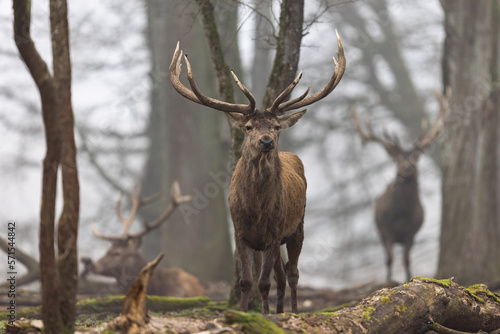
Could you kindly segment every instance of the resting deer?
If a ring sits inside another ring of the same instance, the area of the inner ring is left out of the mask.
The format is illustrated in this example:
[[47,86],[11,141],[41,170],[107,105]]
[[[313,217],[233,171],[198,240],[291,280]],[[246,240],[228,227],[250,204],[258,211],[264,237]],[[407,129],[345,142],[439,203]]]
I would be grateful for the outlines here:
[[375,221],[377,229],[386,253],[387,278],[388,282],[392,279],[393,245],[397,243],[404,245],[404,253],[403,258],[407,280],[411,280],[410,259],[410,253],[415,235],[423,224],[424,212],[419,197],[418,174],[418,161],[420,157],[443,129],[447,111],[450,92],[448,91],[446,97],[436,94],[440,107],[431,129],[427,131],[426,122],[422,123],[420,134],[410,150],[405,150],[400,146],[398,138],[390,135],[384,131],[383,137],[376,135],[373,131],[368,117],[365,117],[365,129],[361,126],[357,114],[353,112],[354,125],[362,140],[363,144],[369,141],[377,142],[383,146],[386,151],[397,164],[397,172],[396,179],[388,185],[384,193],[377,198],[375,206]]
[[[228,103],[205,96],[196,85],[189,60],[185,57],[188,81],[192,89],[189,89],[180,82],[182,52],[177,44],[170,67],[170,79],[175,89],[187,99],[214,109],[225,112],[233,126],[240,128],[245,135],[242,145],[242,155],[235,168],[231,181],[229,195],[229,207],[234,226],[236,247],[241,266],[241,276],[239,282],[242,294],[240,309],[247,312],[252,279],[252,255],[254,250],[263,252],[263,258],[258,285],[262,298],[263,314],[269,314],[268,294],[270,289],[270,273],[274,267],[277,286],[277,313],[283,313],[285,291],[287,276],[291,292],[292,312],[297,312],[297,286],[299,275],[297,266],[304,236],[303,228],[306,199],[306,181],[302,162],[295,154],[279,151],[277,133],[292,126],[305,114],[306,110],[284,115],[283,113],[309,105],[329,95],[340,81],[345,69],[346,59],[340,38],[337,33],[338,47],[338,63],[334,58],[335,70],[329,82],[321,91],[309,96],[309,89],[302,95],[289,101],[285,101],[301,78],[302,71],[296,78],[274,101],[270,107],[264,110],[255,109],[255,98],[232,71],[232,75],[237,85],[250,102],[246,105]],[[286,244],[289,261],[285,266],[280,253],[280,244]]]
[[[92,224],[92,230],[95,236],[101,239],[109,241],[113,244],[104,256],[96,262],[88,258],[81,258],[86,267],[81,276],[85,277],[90,272],[96,274],[115,278],[120,292],[125,293],[130,287],[138,273],[147,263],[146,259],[142,256],[139,250],[142,242],[142,238],[145,234],[158,227],[168,218],[179,204],[190,200],[192,196],[181,196],[179,184],[174,182],[171,189],[171,203],[157,219],[150,223],[145,221],[143,229],[135,233],[130,233],[129,231],[140,207],[153,202],[161,197],[161,192],[142,199],[142,186],[132,190],[131,195],[132,207],[128,218],[123,217],[121,213],[121,196],[116,205],[116,214],[124,226],[123,232],[117,236],[106,236],[101,234],[96,230],[95,223]],[[155,295],[181,297],[191,297],[205,295],[205,291],[197,278],[177,267],[158,268],[151,278],[148,290],[149,294]]]

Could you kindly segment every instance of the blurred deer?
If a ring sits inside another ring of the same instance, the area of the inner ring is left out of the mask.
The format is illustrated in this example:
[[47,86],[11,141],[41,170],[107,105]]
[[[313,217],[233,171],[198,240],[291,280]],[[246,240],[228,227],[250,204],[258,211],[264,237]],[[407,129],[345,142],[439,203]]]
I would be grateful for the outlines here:
[[355,127],[362,140],[363,144],[369,141],[379,142],[397,165],[397,172],[396,179],[388,185],[384,193],[377,198],[375,206],[375,220],[378,232],[386,253],[387,278],[388,282],[392,279],[393,245],[396,243],[404,245],[404,254],[403,258],[407,281],[411,279],[410,260],[410,253],[415,235],[421,227],[424,217],[424,212],[419,197],[418,174],[418,161],[420,157],[430,146],[444,127],[451,91],[447,90],[446,96],[435,94],[439,104],[439,111],[430,129],[427,129],[427,123],[423,121],[419,136],[410,150],[405,150],[400,146],[399,139],[394,135],[389,135],[385,130],[382,137],[374,133],[368,115],[364,121],[364,130],[361,125],[356,112],[352,113]]
[[[95,223],[92,224],[92,230],[95,236],[101,239],[109,241],[113,243],[104,256],[95,263],[89,258],[80,259],[85,265],[85,269],[81,276],[85,277],[90,271],[95,274],[116,278],[119,291],[124,294],[130,287],[137,275],[147,263],[146,259],[141,254],[139,249],[141,245],[143,235],[159,227],[173,212],[178,205],[191,199],[191,196],[182,196],[178,182],[174,181],[171,190],[171,203],[159,217],[152,222],[144,221],[143,229],[135,233],[130,233],[130,229],[140,207],[158,200],[162,196],[161,192],[145,198],[142,197],[142,186],[132,190],[131,195],[132,206],[129,217],[125,218],[121,213],[122,195],[116,203],[116,213],[124,228],[121,234],[117,236],[106,236],[101,234],[96,230]],[[165,296],[186,297],[205,295],[204,289],[197,278],[177,267],[158,268],[151,278],[148,290],[148,294]]]
[[[184,57],[190,89],[183,85],[180,81],[182,54],[178,43],[170,66],[170,79],[175,89],[184,97],[199,104],[224,112],[234,126],[242,130],[245,135],[242,145],[242,155],[235,168],[231,181],[229,195],[229,207],[234,226],[236,247],[241,266],[241,276],[239,282],[242,294],[240,309],[247,312],[250,290],[253,284],[251,268],[254,250],[263,252],[263,258],[258,285],[262,298],[263,314],[269,313],[268,295],[270,288],[270,273],[274,267],[277,286],[277,313],[283,313],[285,291],[287,276],[291,292],[292,312],[297,312],[297,286],[299,275],[297,267],[304,236],[303,228],[306,199],[306,181],[302,162],[295,154],[279,151],[277,133],[292,126],[305,114],[306,110],[284,115],[285,112],[300,108],[316,102],[330,94],[340,81],[345,70],[346,60],[340,38],[337,33],[339,62],[334,58],[335,70],[328,84],[320,91],[307,97],[309,89],[299,97],[286,101],[288,97],[301,78],[302,71],[296,78],[275,100],[269,108],[262,110],[255,109],[256,102],[254,97],[232,72],[233,77],[237,85],[250,102],[246,105],[228,103],[205,96],[196,85],[189,61]],[[280,244],[286,244],[289,262],[285,265],[280,253]]]

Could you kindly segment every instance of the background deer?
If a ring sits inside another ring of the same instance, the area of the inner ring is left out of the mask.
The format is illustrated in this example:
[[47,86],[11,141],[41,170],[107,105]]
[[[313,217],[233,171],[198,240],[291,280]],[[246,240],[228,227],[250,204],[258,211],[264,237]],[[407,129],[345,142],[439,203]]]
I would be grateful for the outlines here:
[[[143,236],[150,231],[160,226],[172,213],[179,204],[190,200],[192,196],[182,196],[178,182],[174,182],[171,189],[171,203],[161,215],[154,221],[150,223],[145,221],[143,229],[135,233],[129,233],[130,229],[139,209],[143,205],[151,203],[161,197],[161,192],[146,198],[142,198],[142,186],[132,190],[131,195],[132,207],[128,218],[123,217],[121,213],[121,196],[116,205],[116,214],[124,226],[123,232],[117,236],[106,236],[99,233],[95,227],[95,223],[92,224],[92,229],[95,236],[101,239],[109,241],[113,244],[101,259],[95,262],[88,258],[81,259],[85,265],[85,269],[81,276],[85,277],[89,272],[96,274],[115,278],[120,292],[125,293],[129,288],[137,275],[147,262],[140,252],[140,248]],[[204,289],[197,278],[177,267],[157,268],[151,278],[147,294],[180,297],[189,297],[205,295]]]
[[[302,162],[295,154],[279,151],[278,142],[278,134],[281,130],[291,127],[305,114],[306,110],[284,115],[282,113],[309,105],[325,97],[332,92],[340,81],[345,70],[346,60],[341,40],[337,32],[338,48],[338,63],[334,58],[335,70],[329,82],[321,91],[309,96],[309,89],[302,95],[289,101],[285,101],[301,78],[302,72],[276,99],[269,108],[262,110],[255,109],[255,98],[232,72],[235,82],[249,101],[248,105],[228,103],[205,96],[196,85],[189,61],[185,56],[188,80],[192,90],[182,84],[179,79],[181,71],[182,52],[177,44],[170,67],[170,79],[175,89],[183,96],[192,101],[226,113],[231,123],[242,130],[245,136],[242,146],[242,155],[236,166],[231,180],[229,196],[229,207],[235,230],[236,247],[241,266],[240,288],[242,293],[240,310],[247,311],[250,291],[252,284],[252,267],[253,250],[263,251],[263,258],[258,285],[262,298],[263,314],[269,313],[268,295],[270,288],[270,273],[274,267],[277,286],[277,313],[283,313],[285,291],[287,276],[291,292],[292,312],[297,312],[297,286],[299,275],[297,267],[304,236],[303,229],[306,200],[306,181]],[[285,265],[281,257],[280,244],[286,244],[289,262]]]
[[387,278],[389,282],[392,278],[393,244],[398,243],[404,245],[404,253],[403,258],[407,280],[411,280],[410,259],[410,253],[415,235],[421,227],[424,217],[424,212],[419,197],[418,174],[418,161],[420,157],[443,129],[451,93],[448,89],[445,98],[437,93],[435,94],[440,106],[439,111],[429,131],[423,121],[420,134],[410,150],[403,150],[396,135],[389,135],[385,130],[382,138],[374,133],[368,117],[365,117],[365,129],[361,126],[356,112],[352,113],[355,127],[362,140],[363,144],[369,141],[377,142],[383,146],[386,151],[397,164],[397,172],[396,179],[388,185],[384,193],[377,198],[375,206],[375,220],[378,232],[386,253]]

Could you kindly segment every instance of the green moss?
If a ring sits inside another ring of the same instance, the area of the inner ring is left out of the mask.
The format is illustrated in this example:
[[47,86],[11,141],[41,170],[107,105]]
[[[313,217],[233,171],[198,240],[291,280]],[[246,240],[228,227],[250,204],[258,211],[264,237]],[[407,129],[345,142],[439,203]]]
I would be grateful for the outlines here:
[[394,310],[400,314],[400,316],[405,312],[407,311],[407,306],[403,304],[399,305],[401,306],[394,306]]
[[[38,306],[37,307],[25,308],[27,309],[20,310],[16,310],[16,318],[18,319],[22,317],[32,319],[40,319],[41,317],[41,308],[42,307]],[[10,312],[4,312],[0,313],[0,320],[8,319],[9,313]]]
[[498,295],[494,293],[491,292],[485,284],[474,284],[476,285],[472,285],[465,289],[475,300],[482,304],[485,304],[485,300],[479,297],[478,294],[480,293],[484,294],[494,300],[495,302],[500,304],[500,299]]
[[178,317],[187,317],[191,318],[208,320],[216,318],[222,315],[227,309],[227,302],[209,302],[207,305],[202,307],[190,308],[170,314],[167,316]]
[[371,314],[377,310],[373,307],[369,306],[370,307],[366,307],[364,312],[362,314],[363,320],[369,321],[371,318]]
[[256,334],[270,334],[272,333],[285,334],[286,332],[264,316],[260,314],[256,313],[246,313],[232,310],[228,310],[225,314],[225,319],[227,323],[232,324],[237,324],[242,326],[242,331],[247,334],[255,333]]
[[346,303],[339,305],[322,309],[314,312],[312,313],[317,314],[327,314],[331,316],[333,312],[334,313],[335,313],[340,310],[348,307],[352,307],[356,305],[358,303],[357,301],[353,301],[353,302]]
[[101,298],[96,298],[84,300],[77,303],[77,314],[89,314],[105,312],[112,313],[119,313],[121,309],[123,302],[124,296],[121,295],[117,296],[108,296]]
[[[206,297],[178,298],[172,297],[147,296],[147,307],[149,311],[161,311],[165,312],[182,310],[191,308],[204,307],[210,303],[210,299]],[[94,314],[98,313],[113,314],[120,314],[124,297],[122,294],[117,296],[109,296],[102,298],[95,298],[81,301],[76,304],[76,310],[77,314]],[[16,314],[16,318],[24,317],[30,319],[41,319],[41,307],[39,306],[17,311]],[[0,313],[0,319],[7,319],[8,315],[8,312]]]
[[427,278],[419,276],[412,278],[412,282],[415,281],[419,281],[429,283],[434,283],[439,285],[445,288],[450,288],[453,281],[449,279],[443,279],[439,280],[431,278]]
[[147,296],[147,306],[148,310],[153,311],[173,311],[186,309],[190,308],[203,307],[210,303],[210,299],[207,297],[201,297],[181,298],[169,297],[151,296]]
[[384,304],[388,304],[391,303],[391,299],[387,296],[382,296],[381,298],[380,296],[380,302],[381,300]]

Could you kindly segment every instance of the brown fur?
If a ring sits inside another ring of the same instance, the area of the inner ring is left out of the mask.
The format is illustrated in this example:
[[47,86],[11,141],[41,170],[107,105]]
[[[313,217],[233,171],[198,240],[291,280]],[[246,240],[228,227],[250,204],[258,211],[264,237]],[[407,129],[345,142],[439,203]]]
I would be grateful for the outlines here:
[[[116,278],[118,288],[121,293],[125,293],[129,289],[137,275],[147,262],[138,249],[140,242],[131,238],[125,242],[114,242],[112,246],[102,258],[92,264],[90,271],[95,274]],[[157,268],[154,272],[149,283],[148,294],[162,296],[185,297],[192,297],[205,295],[205,291],[197,278],[178,267],[173,267],[169,268]]]
[[[235,230],[235,241],[242,268],[240,282],[242,294],[241,307],[243,311],[247,311],[250,288],[253,284],[251,270],[253,250],[262,251],[264,259],[258,284],[263,300],[263,313],[269,313],[268,296],[270,285],[270,272],[274,268],[278,291],[277,312],[283,312],[284,297],[287,275],[292,294],[292,311],[297,313],[297,284],[299,275],[297,265],[304,237],[303,228],[306,199],[306,181],[302,162],[295,154],[279,151],[277,142],[279,130],[292,126],[306,111],[299,112],[280,117],[266,111],[257,111],[249,116],[233,117],[233,121],[246,133],[242,148],[242,155],[236,167],[231,181],[229,197],[229,207]],[[280,253],[280,244],[287,244],[287,249],[289,261],[284,268]],[[264,147],[263,141],[270,147]]]

